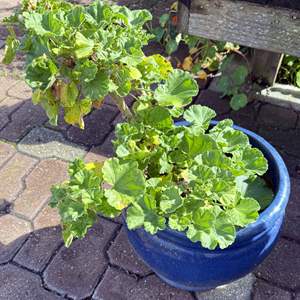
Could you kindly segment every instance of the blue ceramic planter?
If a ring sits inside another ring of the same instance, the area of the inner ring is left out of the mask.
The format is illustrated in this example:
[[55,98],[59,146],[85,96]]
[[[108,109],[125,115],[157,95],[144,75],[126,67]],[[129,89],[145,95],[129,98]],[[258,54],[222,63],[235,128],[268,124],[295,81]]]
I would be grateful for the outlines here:
[[[237,239],[231,246],[223,250],[217,249],[212,251],[201,247],[199,243],[193,243],[182,233],[168,229],[159,232],[155,235],[151,235],[141,228],[133,231],[127,230],[129,240],[137,253],[150,268],[162,279],[169,284],[178,288],[193,291],[202,291],[214,288],[238,279],[249,273],[265,259],[276,243],[285,214],[285,210],[290,194],[290,182],[288,172],[284,162],[276,150],[266,141],[261,137],[250,131],[236,126],[235,128],[242,131],[247,134],[252,145],[258,148],[263,152],[269,163],[268,177],[272,180],[275,191],[275,198],[269,207],[261,213],[259,219],[245,228],[237,232]],[[185,122],[180,122],[176,125],[189,125]],[[217,124],[214,121],[212,125]]]

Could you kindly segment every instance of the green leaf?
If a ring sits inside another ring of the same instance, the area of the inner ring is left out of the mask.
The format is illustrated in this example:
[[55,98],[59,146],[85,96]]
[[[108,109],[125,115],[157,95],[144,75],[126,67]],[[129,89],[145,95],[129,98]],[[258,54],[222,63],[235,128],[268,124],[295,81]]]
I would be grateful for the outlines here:
[[243,196],[247,198],[253,198],[257,200],[260,206],[261,210],[265,209],[270,205],[273,200],[274,196],[274,194],[271,188],[266,184],[265,180],[259,177],[257,177],[253,180],[250,179],[245,182],[246,185],[243,192]]
[[218,245],[222,250],[232,244],[235,238],[236,233],[235,228],[230,222],[224,215],[218,207],[214,207],[210,209],[199,208],[193,215],[194,224],[190,225],[187,232],[187,236],[194,242],[200,241],[202,246],[211,250],[214,250]]
[[128,229],[132,230],[143,226],[145,218],[144,212],[142,208],[140,206],[136,205],[134,206],[130,206],[127,210],[126,218],[126,222],[128,227]]
[[139,80],[142,76],[141,72],[136,68],[134,67],[130,67],[129,70],[129,74],[131,78],[135,80]]
[[233,224],[237,226],[244,227],[251,223],[255,222],[259,216],[258,211],[260,210],[260,206],[258,202],[255,199],[251,198],[242,198],[236,206],[228,211],[227,210],[227,214]]
[[56,76],[58,73],[58,69],[54,62],[49,58],[45,55],[36,58],[27,66],[26,71],[26,75],[25,79],[27,84],[34,89],[38,89],[45,90],[51,87],[55,81],[56,80]]
[[25,22],[24,21],[26,29],[29,29],[33,31],[38,35],[44,35],[46,32],[42,26],[42,15],[34,12],[28,13],[30,12],[24,12],[23,15]]
[[167,128],[171,128],[173,124],[173,120],[169,111],[169,110],[163,107],[156,106],[151,108],[150,108],[141,112],[140,114],[142,117],[142,121],[151,126],[155,127],[159,129]]
[[175,39],[171,39],[167,42],[166,47],[166,52],[169,56],[170,55],[176,51],[178,47],[178,43]]
[[230,80],[228,76],[224,75],[223,74],[221,78],[220,76],[220,78],[217,82],[217,87],[218,91],[224,93],[222,94],[227,95],[228,91],[230,88]]
[[212,150],[206,152],[201,155],[202,163],[208,166],[213,167],[218,167],[222,169],[230,166],[230,159],[223,153],[219,150]]
[[170,215],[170,216],[168,220],[168,224],[171,229],[179,231],[184,231],[187,229],[191,222],[190,217],[189,215],[185,215],[179,216],[177,210],[176,213]]
[[144,57],[140,63],[137,67],[142,74],[142,78],[148,83],[156,82],[156,83],[168,78],[170,73],[173,69],[171,63],[165,58],[162,55],[156,54],[155,55]]
[[67,14],[67,18],[70,25],[71,26],[78,27],[83,24],[83,23],[85,20],[85,10],[83,6],[76,6]]
[[164,230],[166,227],[166,219],[163,217],[156,214],[151,211],[148,211],[144,222],[144,226],[145,230],[151,234],[155,234],[160,230]]
[[211,121],[216,115],[215,111],[209,108],[209,107],[198,105],[193,105],[187,109],[184,114],[184,119],[189,122],[195,125],[203,127],[206,130],[209,126]]
[[61,36],[64,34],[64,23],[56,17],[58,16],[52,12],[50,12],[43,15],[41,24],[45,32],[45,34],[52,36],[52,35]]
[[128,206],[133,200],[133,198],[132,197],[119,192],[113,189],[106,189],[105,191],[105,195],[107,199],[108,204],[117,210],[122,210]]
[[2,62],[4,64],[9,64],[12,62],[16,55],[16,53],[20,45],[19,39],[18,41],[13,31],[7,38],[6,41],[6,45],[4,50],[4,54]]
[[119,96],[124,97],[128,95],[131,90],[132,87],[131,82],[131,77],[130,70],[127,68],[119,68],[116,75],[114,82],[116,86],[116,91]]
[[158,101],[159,105],[164,106],[169,106],[182,107],[188,105],[192,100],[192,98],[198,94],[198,87],[197,83],[188,72],[185,72],[181,70],[176,70],[170,74],[168,78],[164,84],[159,85],[154,94],[154,98]]
[[136,162],[132,162],[122,163],[118,158],[114,158],[105,161],[103,168],[103,176],[105,181],[113,187],[111,188],[120,193],[125,195],[134,197],[142,195],[145,189],[145,179],[142,171],[138,169],[138,166]]
[[165,27],[170,18],[170,15],[166,13],[166,14],[161,15],[159,19],[159,22],[161,27]]
[[248,69],[244,66],[240,65],[242,66],[237,67],[234,71],[232,75],[232,79],[234,83],[234,84],[239,86],[245,83],[246,78],[248,75]]
[[268,163],[262,152],[258,149],[256,148],[247,148],[242,151],[242,160],[245,165],[245,169],[253,173],[261,176],[266,173],[266,172],[268,168]]
[[87,39],[84,35],[79,32],[77,32],[75,36],[75,54],[78,59],[79,59],[91,56],[93,53],[94,44],[93,40],[89,39]]
[[104,13],[105,9],[105,6],[102,1],[94,1],[91,5],[86,8],[86,12],[89,14],[85,15],[89,22],[93,22],[92,23],[93,26],[97,26],[106,19],[106,17]]
[[161,42],[161,41],[163,37],[165,32],[163,28],[159,27],[157,27],[153,29],[152,28],[151,33],[153,33],[155,37],[154,38],[155,41],[157,42]]
[[299,88],[300,86],[300,72],[299,70],[296,74],[296,84]]
[[68,248],[72,243],[75,237],[73,233],[70,231],[65,229],[62,234],[65,246]]
[[32,102],[34,105],[38,105],[36,104],[40,103],[41,99],[42,91],[38,89],[34,91],[32,97]]
[[236,151],[236,150],[245,148],[250,146],[249,139],[247,135],[242,132],[237,130],[232,129],[230,130],[226,130],[222,136],[223,148],[223,152],[229,153],[232,152]]
[[217,147],[213,139],[207,135],[203,134],[204,133],[199,133],[196,135],[188,133],[186,133],[183,138],[182,141],[179,146],[179,149],[186,153],[189,156],[193,158],[202,153],[213,150],[213,149]]
[[118,210],[114,207],[110,205],[106,199],[102,199],[102,200],[101,204],[98,204],[97,208],[101,214],[102,215],[108,218],[114,218],[120,215],[121,214],[121,210]]
[[230,101],[230,106],[236,111],[237,111],[242,108],[246,106],[248,102],[247,94],[241,93],[240,94],[234,95]]
[[136,27],[142,26],[147,22],[152,20],[152,16],[150,12],[146,10],[131,10],[124,6],[120,6],[119,9],[119,11],[123,13],[127,18],[128,22],[129,25],[134,26],[138,26]]
[[98,71],[98,72],[94,79],[88,82],[83,82],[82,87],[84,96],[93,100],[97,100],[102,98],[106,96],[108,94],[109,90],[109,79],[106,73],[102,71]]
[[160,202],[160,207],[163,212],[167,213],[171,213],[177,210],[183,203],[182,197],[180,195],[179,191],[177,187],[173,186],[168,188],[163,191]]
[[90,60],[86,60],[83,62],[81,62],[78,64],[76,66],[73,73],[76,77],[76,79],[79,79],[84,82],[89,82],[95,79],[95,77],[98,71],[97,65],[93,62]]

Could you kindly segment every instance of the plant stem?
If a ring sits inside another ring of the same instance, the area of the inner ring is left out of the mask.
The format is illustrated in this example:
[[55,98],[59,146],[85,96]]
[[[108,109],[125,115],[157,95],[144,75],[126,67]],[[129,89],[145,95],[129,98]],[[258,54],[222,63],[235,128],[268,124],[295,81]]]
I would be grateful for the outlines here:
[[112,99],[118,107],[121,112],[126,119],[128,120],[132,119],[133,116],[132,113],[126,103],[124,99],[116,94],[111,94],[111,97]]

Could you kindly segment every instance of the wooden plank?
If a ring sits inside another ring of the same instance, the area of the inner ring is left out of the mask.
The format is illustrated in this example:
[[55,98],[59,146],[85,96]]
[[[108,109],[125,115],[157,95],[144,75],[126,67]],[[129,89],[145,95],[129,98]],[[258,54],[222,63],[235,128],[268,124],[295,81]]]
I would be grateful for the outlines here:
[[187,33],[189,28],[189,24],[190,10],[191,0],[179,0],[178,5],[178,23],[177,28],[179,32]]
[[251,56],[252,73],[254,78],[256,79],[260,79],[264,82],[272,86],[275,82],[282,62],[283,56],[284,55],[268,51],[263,50],[253,49],[252,58]]
[[227,41],[254,48],[266,50],[279,53],[285,53],[297,56],[300,56],[300,11],[293,10],[242,1],[222,0],[192,0],[191,4],[188,28],[188,33],[194,35],[216,40]]

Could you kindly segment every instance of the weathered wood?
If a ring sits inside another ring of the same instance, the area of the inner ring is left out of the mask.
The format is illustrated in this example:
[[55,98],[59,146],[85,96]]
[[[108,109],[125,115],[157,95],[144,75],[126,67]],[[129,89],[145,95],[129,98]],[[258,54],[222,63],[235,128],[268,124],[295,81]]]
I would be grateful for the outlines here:
[[191,5],[188,26],[188,33],[194,35],[216,40],[227,41],[254,48],[266,50],[281,53],[285,53],[297,56],[300,56],[300,11],[277,7],[273,7],[244,1],[224,0],[192,0]]
[[179,32],[184,32],[184,33],[188,32],[189,25],[190,9],[191,0],[180,0],[178,3],[178,21],[177,28]]
[[282,62],[283,56],[284,55],[280,54],[263,50],[253,49],[252,58],[251,57],[252,72],[253,76],[257,79],[262,79],[262,80],[272,86],[275,82]]

